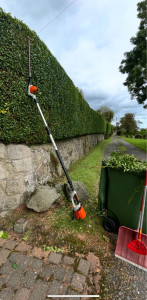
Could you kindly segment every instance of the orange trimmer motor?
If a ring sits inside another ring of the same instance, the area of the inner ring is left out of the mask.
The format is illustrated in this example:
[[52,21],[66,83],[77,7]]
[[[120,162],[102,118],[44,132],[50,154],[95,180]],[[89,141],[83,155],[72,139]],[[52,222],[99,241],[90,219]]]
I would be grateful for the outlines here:
[[71,201],[73,206],[74,216],[75,216],[77,220],[82,219],[84,219],[86,217],[86,213],[83,207],[80,202],[77,194],[76,191],[73,191],[71,194]]
[[36,94],[37,90],[37,87],[33,85],[31,85],[29,86],[30,90],[31,95],[32,94]]
[[86,217],[86,213],[82,205],[80,209],[79,210],[75,211],[74,211],[76,219],[79,220],[80,219],[84,219]]

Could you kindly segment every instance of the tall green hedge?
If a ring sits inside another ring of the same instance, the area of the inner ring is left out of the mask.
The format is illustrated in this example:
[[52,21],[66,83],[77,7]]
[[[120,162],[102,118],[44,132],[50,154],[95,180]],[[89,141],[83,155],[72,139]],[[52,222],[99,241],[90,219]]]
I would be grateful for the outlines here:
[[112,125],[108,122],[106,122],[106,136],[111,136],[113,132],[113,125]]
[[48,142],[48,137],[44,129],[44,125],[34,102],[27,94],[28,80],[28,54],[27,37],[29,36],[31,40],[31,60],[32,76],[34,79],[33,84],[36,84],[36,78],[38,89],[37,96],[44,115],[55,139],[60,139],[95,133],[105,133],[106,129],[106,123],[102,116],[91,109],[71,80],[43,42],[39,38],[34,31],[32,31],[23,23],[5,12],[1,8],[0,12],[1,24],[1,37],[0,41],[1,55],[0,59],[1,63],[1,87],[0,116],[0,141],[7,143],[17,143],[36,144]]

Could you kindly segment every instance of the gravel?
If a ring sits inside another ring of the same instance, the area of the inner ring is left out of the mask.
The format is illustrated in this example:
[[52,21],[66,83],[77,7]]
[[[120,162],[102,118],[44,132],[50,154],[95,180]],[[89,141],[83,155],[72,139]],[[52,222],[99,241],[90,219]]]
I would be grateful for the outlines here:
[[128,263],[115,257],[113,253],[109,259],[110,260],[103,264],[105,279],[106,277],[105,285],[104,285],[101,299],[106,300],[112,299],[129,300],[139,300],[137,299],[146,300],[147,298],[147,291],[146,287],[147,277],[147,272]]

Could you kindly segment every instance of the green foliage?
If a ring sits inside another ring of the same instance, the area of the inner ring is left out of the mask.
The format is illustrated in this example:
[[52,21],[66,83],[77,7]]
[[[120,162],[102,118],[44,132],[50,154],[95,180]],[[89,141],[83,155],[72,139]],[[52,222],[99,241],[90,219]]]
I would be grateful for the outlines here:
[[108,122],[111,122],[114,116],[114,112],[108,107],[103,105],[103,106],[100,107],[97,111],[98,113],[102,115],[104,119]]
[[105,133],[106,127],[105,120],[93,110],[89,106],[71,80],[43,42],[39,38],[36,33],[32,31],[23,23],[0,10],[1,24],[1,38],[0,42],[1,52],[1,86],[0,119],[0,141],[7,143],[17,143],[36,144],[48,142],[48,137],[45,131],[43,122],[37,108],[32,99],[27,95],[28,77],[28,51],[27,38],[29,35],[31,42],[31,63],[33,84],[36,84],[36,78],[38,83],[38,90],[37,95],[42,111],[55,139],[62,139],[81,135],[97,133]]
[[134,134],[137,130],[137,123],[134,117],[134,114],[128,113],[126,113],[120,120],[120,128],[122,129],[123,133],[127,135],[130,134]]
[[113,126],[108,122],[106,122],[106,136],[110,136],[113,132]]
[[142,174],[143,171],[145,173],[147,165],[146,166],[146,161],[141,161],[133,156],[134,155],[125,154],[119,153],[121,152],[116,152],[114,151],[111,155],[111,157],[105,160],[105,163],[104,163],[106,167],[109,167],[122,170],[123,172],[127,172],[136,173]]
[[14,268],[16,270],[18,267],[19,266],[15,263],[12,263],[12,268]]
[[5,239],[9,238],[8,237],[8,233],[6,231],[5,233],[2,231],[0,231],[0,238]]
[[143,138],[141,139],[147,139],[147,130],[143,129],[141,130],[136,132],[135,137],[136,138],[141,138],[139,139]]
[[146,95],[146,1],[142,1],[137,4],[138,16],[139,19],[140,17],[140,23],[139,30],[136,35],[136,37],[132,37],[130,40],[131,42],[134,46],[133,50],[130,51],[125,53],[125,59],[122,60],[119,68],[120,72],[124,74],[127,73],[127,77],[124,83],[125,86],[127,86],[132,98],[137,99],[138,103],[140,104],[144,104],[144,108],[147,108],[147,105],[145,105]]

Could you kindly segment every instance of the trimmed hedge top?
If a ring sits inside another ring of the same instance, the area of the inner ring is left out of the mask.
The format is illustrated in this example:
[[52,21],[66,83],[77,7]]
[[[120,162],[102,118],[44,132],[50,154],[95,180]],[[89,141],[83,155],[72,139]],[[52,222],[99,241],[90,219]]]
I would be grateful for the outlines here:
[[73,137],[81,135],[97,133],[105,133],[106,129],[106,123],[102,116],[90,108],[88,104],[84,99],[68,76],[44,43],[40,40],[36,33],[32,31],[23,23],[5,12],[1,8],[0,12],[1,22],[1,38],[0,42],[1,52],[1,85],[2,95],[0,103],[0,141],[7,143],[15,143],[38,144],[48,142],[48,137],[44,129],[44,125],[38,110],[31,97],[27,95],[28,81],[28,51],[27,38],[29,35],[31,42],[31,60],[32,78],[34,78],[33,84],[36,84],[36,78],[38,89],[37,96],[43,113],[55,139],[60,139]]

